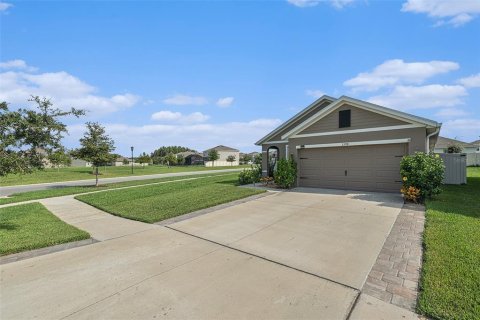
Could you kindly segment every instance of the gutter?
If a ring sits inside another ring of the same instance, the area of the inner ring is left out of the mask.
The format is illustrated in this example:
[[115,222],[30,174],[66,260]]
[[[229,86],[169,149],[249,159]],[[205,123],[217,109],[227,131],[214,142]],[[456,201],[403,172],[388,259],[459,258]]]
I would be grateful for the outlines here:
[[430,134],[428,136],[427,134],[426,141],[426,153],[428,154],[430,152],[429,147],[430,141],[430,137],[434,136],[434,135],[439,133],[441,126],[437,127],[436,126],[436,130]]

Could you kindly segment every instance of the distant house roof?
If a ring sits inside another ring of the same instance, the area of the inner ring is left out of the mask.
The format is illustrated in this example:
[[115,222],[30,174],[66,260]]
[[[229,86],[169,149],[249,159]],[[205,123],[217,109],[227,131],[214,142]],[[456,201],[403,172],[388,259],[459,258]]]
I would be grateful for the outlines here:
[[239,150],[229,147],[222,145],[220,145],[206,150],[203,152],[207,152],[211,150],[221,151],[234,152],[239,152]]
[[129,161],[131,160],[127,158],[122,156],[120,156],[116,158],[115,161],[116,162],[123,162],[125,160]]
[[444,137],[440,136],[439,136],[436,143],[435,148],[446,148],[451,145],[454,144],[459,145],[462,147],[476,147],[476,145],[472,143],[468,143],[461,141]]
[[196,152],[192,151],[183,151],[185,152],[180,152],[175,155],[178,156],[183,156],[184,158],[193,154],[197,154]]

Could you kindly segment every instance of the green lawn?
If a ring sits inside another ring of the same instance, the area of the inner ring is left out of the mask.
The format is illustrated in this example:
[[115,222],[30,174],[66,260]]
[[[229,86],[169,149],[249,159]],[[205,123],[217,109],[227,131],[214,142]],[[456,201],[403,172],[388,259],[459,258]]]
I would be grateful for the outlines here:
[[28,250],[36,249],[69,242],[81,240],[90,238],[90,235],[86,232],[67,224],[48,211],[44,206],[39,203],[32,203],[3,208],[0,208],[0,255],[10,254]]
[[[29,184],[55,182],[61,182],[66,181],[95,179],[95,178],[90,167],[69,167],[58,169],[48,169],[37,171],[31,174],[21,175],[8,175],[10,176],[0,178],[0,186],[5,186]],[[168,173],[199,171],[242,168],[246,166],[207,167],[201,166],[177,166],[171,167],[152,165],[153,166],[139,167],[134,167],[134,175],[142,175]],[[117,167],[103,167],[98,171],[101,173],[100,182],[102,178],[106,178],[127,176],[131,176],[131,167],[125,166],[119,166]]]
[[238,174],[233,174],[225,176],[178,182],[169,184],[147,186],[121,190],[115,190],[92,194],[80,195],[75,198],[112,214],[131,219],[151,223],[156,222],[191,212],[264,192],[258,190],[239,187],[235,185],[238,179]]
[[52,189],[32,191],[14,194],[11,195],[7,198],[0,198],[0,205],[25,201],[41,199],[61,196],[84,193],[107,190],[123,187],[134,186],[146,184],[179,180],[190,179],[203,178],[218,175],[225,175],[225,173],[217,173],[212,172],[204,174],[191,176],[183,176],[160,178],[144,180],[130,181],[108,184],[98,186],[100,187],[90,186],[85,186],[65,187]]
[[426,201],[426,227],[424,237],[425,252],[418,309],[420,313],[435,319],[480,319],[480,168],[468,168],[468,185],[455,185],[445,186],[443,193],[434,200]]

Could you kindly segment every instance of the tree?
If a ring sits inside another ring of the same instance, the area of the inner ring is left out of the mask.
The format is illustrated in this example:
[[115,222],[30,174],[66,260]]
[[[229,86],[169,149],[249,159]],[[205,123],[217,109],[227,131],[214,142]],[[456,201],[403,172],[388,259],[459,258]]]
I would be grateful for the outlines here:
[[254,164],[259,165],[263,164],[262,163],[262,154],[260,153],[256,155],[255,156],[253,160]]
[[86,122],[87,132],[85,132],[84,137],[80,139],[81,148],[72,151],[73,156],[84,160],[90,162],[95,170],[96,180],[95,186],[98,186],[98,167],[106,164],[114,160],[115,155],[110,154],[115,149],[113,140],[105,133],[105,129],[99,124],[95,122]]
[[240,159],[240,163],[243,164],[248,164],[251,160],[252,162],[252,156],[249,154],[243,154]]
[[129,164],[129,160],[127,158],[123,158],[122,162],[124,166],[125,165],[128,165]]
[[138,162],[143,166],[145,166],[143,165],[147,163],[147,164],[151,162],[151,157],[147,154],[144,152],[138,157]]
[[196,151],[187,147],[177,146],[162,146],[151,153],[151,157],[153,161],[154,164],[160,164],[164,162],[165,162],[164,157],[168,155],[170,153],[177,154],[181,152],[191,151],[194,152]]
[[0,176],[5,176],[9,174],[21,174],[30,173],[37,169],[43,169],[45,165],[45,157],[54,152],[63,149],[61,140],[67,131],[66,125],[61,122],[60,118],[71,115],[78,117],[85,114],[83,110],[72,108],[66,111],[54,108],[52,103],[49,99],[36,96],[32,96],[28,101],[36,103],[36,108],[21,108],[15,111],[9,109],[8,105],[5,101],[0,103]]
[[226,161],[231,163],[232,167],[233,165],[233,161],[234,163],[236,159],[235,155],[229,155],[226,160]]
[[58,171],[61,166],[70,166],[72,161],[70,155],[66,153],[63,149],[59,149],[59,150],[53,152],[47,156],[48,159],[52,167],[57,168]]
[[208,158],[211,162],[212,160],[212,167],[214,166],[214,162],[219,159],[219,154],[217,150],[213,149],[212,149],[208,151]]
[[447,153],[461,153],[463,151],[463,147],[460,144],[456,143],[452,143],[447,146]]
[[184,156],[182,154],[178,154],[176,155],[177,159],[177,164],[182,165],[184,164],[185,160]]
[[173,153],[169,153],[164,157],[164,161],[166,162],[168,167],[172,166],[170,165],[175,165],[177,162],[177,158]]

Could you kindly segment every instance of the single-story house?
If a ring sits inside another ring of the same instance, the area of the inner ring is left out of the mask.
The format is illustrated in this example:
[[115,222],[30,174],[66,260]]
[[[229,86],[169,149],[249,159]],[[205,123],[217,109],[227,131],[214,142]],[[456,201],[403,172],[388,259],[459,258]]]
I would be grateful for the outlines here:
[[473,145],[476,146],[477,150],[476,152],[480,153],[480,140],[477,140],[470,143],[471,144]]
[[470,143],[465,142],[440,136],[439,136],[435,145],[434,152],[437,153],[447,153],[447,150],[449,146],[453,145],[457,145],[461,147],[462,149],[462,153],[474,153],[479,152],[479,147],[474,143],[476,142]]
[[92,166],[91,163],[82,159],[73,159],[72,157],[71,167],[90,167]]
[[[239,160],[240,154],[239,150],[229,147],[221,145],[208,149],[204,151],[203,150],[203,155],[206,167],[215,166],[238,166],[239,164]],[[214,161],[210,161],[209,157],[208,159],[208,154],[211,150],[215,150],[217,151],[219,155],[219,159]],[[232,162],[228,162],[227,159],[230,155],[235,157],[235,161]]]
[[297,162],[297,186],[377,191],[399,192],[402,183],[399,171],[401,157],[418,151],[425,152],[433,151],[441,126],[438,122],[349,97],[343,96],[337,99],[329,96],[323,96],[255,143],[262,146],[262,170],[264,175],[272,175],[278,159],[290,157]]
[[197,152],[191,151],[184,151],[186,152],[181,152],[176,154],[177,157],[182,157],[183,159],[183,164],[188,165],[203,165],[204,163],[203,155]]

